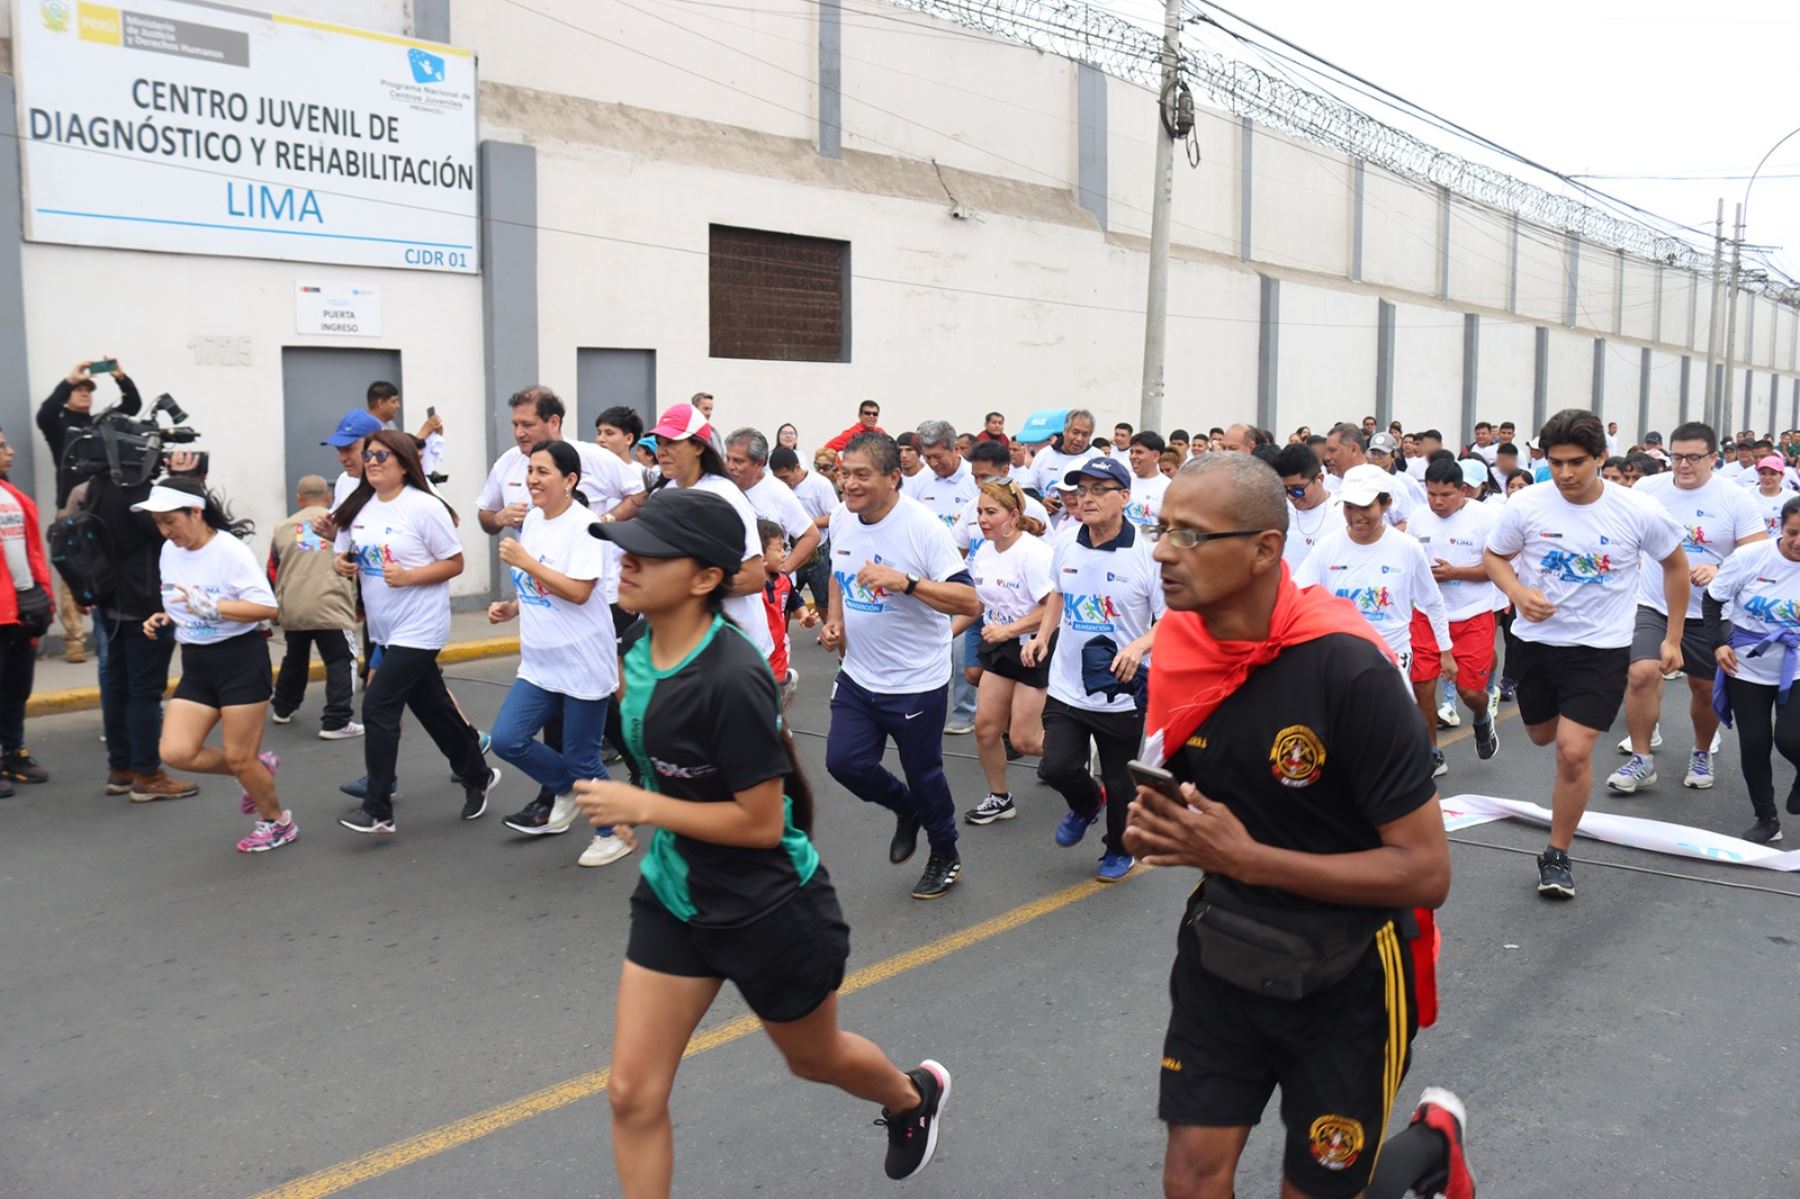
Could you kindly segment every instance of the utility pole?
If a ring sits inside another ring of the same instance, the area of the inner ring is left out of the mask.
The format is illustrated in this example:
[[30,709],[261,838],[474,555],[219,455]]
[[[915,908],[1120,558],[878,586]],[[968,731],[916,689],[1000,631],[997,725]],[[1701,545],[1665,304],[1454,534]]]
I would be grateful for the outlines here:
[[1723,438],[1731,419],[1733,390],[1732,385],[1735,327],[1744,226],[1743,221],[1743,204],[1736,205],[1727,304],[1727,318],[1723,356],[1723,375],[1720,400],[1721,406],[1721,417],[1718,427]]
[[1179,47],[1181,0],[1167,0],[1162,55],[1162,84],[1158,109],[1151,240],[1145,320],[1145,335],[1139,428],[1163,432],[1163,412],[1169,260],[1171,240],[1174,134],[1169,127],[1168,107],[1176,101],[1180,59]]
[[1714,375],[1714,365],[1719,337],[1718,322],[1719,291],[1723,238],[1723,198],[1719,197],[1715,222],[1715,237],[1709,298],[1708,335],[1704,380],[1703,420],[1714,424],[1722,441],[1726,432],[1715,423],[1716,401],[1716,383]]

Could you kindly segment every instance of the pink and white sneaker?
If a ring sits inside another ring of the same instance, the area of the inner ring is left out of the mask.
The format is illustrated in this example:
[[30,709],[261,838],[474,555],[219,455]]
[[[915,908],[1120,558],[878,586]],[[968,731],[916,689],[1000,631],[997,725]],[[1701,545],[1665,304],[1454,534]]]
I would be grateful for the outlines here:
[[297,826],[290,813],[284,812],[281,821],[258,821],[252,833],[237,843],[237,851],[245,853],[259,853],[278,848],[298,839],[299,834]]
[[[269,770],[272,779],[278,770],[280,760],[278,755],[271,751],[265,751],[259,755],[259,761]],[[256,810],[255,804],[246,790],[241,794],[240,809],[243,814],[253,814]]]

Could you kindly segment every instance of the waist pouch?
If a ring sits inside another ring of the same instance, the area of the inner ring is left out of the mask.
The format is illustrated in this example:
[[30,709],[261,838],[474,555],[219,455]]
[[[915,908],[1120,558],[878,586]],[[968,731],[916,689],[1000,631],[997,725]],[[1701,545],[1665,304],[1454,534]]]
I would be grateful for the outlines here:
[[1203,891],[1187,921],[1200,947],[1202,969],[1217,978],[1258,995],[1295,1001],[1345,978],[1367,952],[1376,931],[1392,917],[1389,913],[1290,912],[1225,904]]

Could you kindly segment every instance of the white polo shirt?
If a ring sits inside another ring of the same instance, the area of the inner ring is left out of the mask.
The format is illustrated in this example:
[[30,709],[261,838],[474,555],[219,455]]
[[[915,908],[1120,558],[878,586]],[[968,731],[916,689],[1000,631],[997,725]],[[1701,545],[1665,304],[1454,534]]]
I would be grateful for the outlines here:
[[[1083,682],[1083,648],[1098,637],[1110,638],[1118,650],[1147,633],[1166,610],[1158,564],[1153,560],[1151,542],[1130,521],[1122,521],[1118,535],[1098,548],[1092,544],[1087,526],[1080,526],[1074,535],[1054,542],[1055,583],[1062,596],[1062,616],[1049,673],[1048,694],[1069,706],[1086,710],[1130,713],[1137,710],[1136,700],[1126,691],[1107,701],[1100,693],[1089,694]],[[1146,656],[1140,670],[1148,672],[1150,659]]]

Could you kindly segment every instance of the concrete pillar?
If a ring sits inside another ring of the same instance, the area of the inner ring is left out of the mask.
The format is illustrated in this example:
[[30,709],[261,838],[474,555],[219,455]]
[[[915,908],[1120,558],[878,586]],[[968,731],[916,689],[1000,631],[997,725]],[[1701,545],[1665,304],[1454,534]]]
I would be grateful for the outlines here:
[[1605,420],[1604,403],[1604,386],[1606,366],[1607,344],[1604,338],[1595,338],[1593,345],[1593,357],[1591,387],[1591,406],[1593,411]]
[[1275,429],[1278,391],[1279,331],[1279,280],[1262,274],[1260,279],[1257,399],[1257,425],[1263,428]]
[[412,0],[412,30],[415,37],[425,40],[447,44],[451,43],[451,0]]
[[1549,356],[1548,328],[1540,326],[1534,329],[1533,422],[1531,436],[1535,437],[1547,419]]
[[1518,313],[1518,272],[1520,233],[1520,215],[1514,211],[1511,215],[1508,260],[1508,276],[1506,310],[1510,313]]
[[819,65],[817,142],[819,155],[832,158],[842,158],[842,125],[841,0],[818,0],[818,49]]
[[1690,355],[1683,355],[1680,360],[1678,413],[1681,423],[1691,419],[1690,399],[1691,391],[1691,371],[1693,360]]
[[1570,327],[1575,327],[1577,314],[1581,240],[1578,234],[1571,232],[1566,235],[1567,250],[1566,255],[1566,290],[1563,323]]
[[1374,408],[1378,430],[1385,431],[1393,418],[1393,389],[1395,362],[1395,326],[1397,310],[1395,305],[1384,300],[1378,301],[1377,350]]
[[1241,261],[1247,262],[1251,259],[1253,200],[1253,160],[1254,126],[1250,118],[1246,116],[1241,118],[1239,177],[1239,203],[1240,211],[1238,255]]
[[1107,192],[1108,186],[1108,131],[1107,76],[1091,63],[1077,63],[1078,137],[1078,203],[1095,216],[1102,231],[1108,230]]
[[[486,460],[492,463],[511,442],[510,411],[506,401],[515,391],[539,381],[538,330],[538,265],[536,151],[531,145],[483,140],[478,150],[479,170],[482,274],[482,306],[486,396],[489,404]],[[490,594],[502,594],[496,539],[490,539]]]
[[1651,350],[1647,347],[1640,350],[1640,370],[1637,423],[1635,434],[1632,440],[1640,441],[1649,428],[1650,414]]
[[1353,161],[1352,224],[1351,266],[1350,277],[1352,281],[1361,281],[1363,277],[1364,219],[1365,211],[1365,161],[1359,158]]
[[1450,273],[1451,218],[1452,212],[1451,194],[1448,187],[1440,185],[1438,189],[1438,267],[1438,298],[1442,301],[1449,299]]
[[[22,493],[33,494],[38,464],[47,478],[54,475],[55,465],[34,425],[35,406],[27,381],[27,349],[22,274],[22,195],[20,173],[21,139],[9,136],[6,148],[0,151],[0,362],[10,363],[10,385],[0,390],[0,424],[16,454],[9,478]],[[0,73],[0,129],[16,130],[15,83],[13,76]]]
[[1460,428],[1454,440],[1459,445],[1472,440],[1472,431],[1477,418],[1480,318],[1478,314],[1468,313],[1463,316],[1463,349]]

